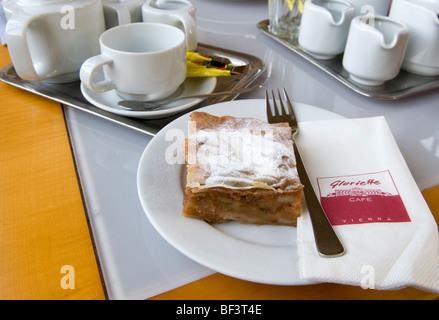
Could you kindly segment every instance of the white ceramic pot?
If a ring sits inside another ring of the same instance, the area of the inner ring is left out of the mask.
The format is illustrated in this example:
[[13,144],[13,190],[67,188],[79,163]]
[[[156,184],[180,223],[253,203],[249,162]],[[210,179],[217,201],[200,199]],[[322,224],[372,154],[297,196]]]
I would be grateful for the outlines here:
[[357,16],[352,21],[343,58],[343,66],[350,74],[351,80],[364,85],[373,86],[377,86],[396,77],[399,73],[407,46],[409,35],[409,30],[404,24],[386,17],[380,16],[376,16],[372,25],[366,23],[361,16]]
[[354,17],[355,9],[351,4],[345,1],[337,0],[310,0],[305,3],[299,34],[299,44],[311,55],[319,59],[330,59],[343,52],[345,47],[351,21]]
[[425,76],[439,76],[439,20],[438,16],[439,10],[439,1],[427,0],[393,0],[393,2],[389,16],[402,22],[408,26],[410,30],[410,37],[402,68],[412,73]]
[[161,1],[153,0],[146,0],[145,4],[142,7],[142,18],[144,22],[151,22],[168,24],[179,28],[185,33],[187,41],[187,51],[195,51],[197,47],[196,16],[196,8],[190,1],[184,0]]
[[17,74],[24,80],[46,80],[54,82],[69,82],[78,80],[81,64],[89,57],[99,53],[99,37],[105,30],[105,25],[102,4],[101,0],[20,0],[16,1],[8,0],[3,3],[8,14],[8,20],[6,28],[6,39],[10,55]]

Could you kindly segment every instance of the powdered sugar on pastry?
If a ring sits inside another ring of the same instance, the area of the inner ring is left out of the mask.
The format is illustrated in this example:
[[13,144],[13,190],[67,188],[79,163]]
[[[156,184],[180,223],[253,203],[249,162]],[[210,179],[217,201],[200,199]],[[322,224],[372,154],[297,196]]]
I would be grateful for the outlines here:
[[286,190],[296,187],[301,184],[297,174],[293,144],[291,137],[291,129],[286,124],[271,124],[252,118],[242,118],[222,117],[216,118],[217,123],[206,126],[198,112],[197,122],[191,123],[191,127],[187,145],[188,173],[187,187],[204,189],[202,188],[220,187],[234,189],[247,189],[256,188]]

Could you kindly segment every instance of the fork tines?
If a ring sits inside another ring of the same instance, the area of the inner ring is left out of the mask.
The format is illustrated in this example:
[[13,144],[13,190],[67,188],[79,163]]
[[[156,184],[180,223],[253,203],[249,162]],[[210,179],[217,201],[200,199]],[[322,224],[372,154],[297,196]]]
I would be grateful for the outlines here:
[[[275,94],[273,89],[272,92],[272,99],[273,103],[274,115],[271,107],[270,102],[268,91],[266,91],[267,114],[269,122],[290,122],[290,120],[296,121],[291,101],[284,87],[283,90],[285,97],[282,97],[281,93],[278,88],[278,92],[280,107],[280,112],[277,104]],[[285,99],[287,106],[287,109],[284,104]],[[291,118],[287,120],[286,117]]]

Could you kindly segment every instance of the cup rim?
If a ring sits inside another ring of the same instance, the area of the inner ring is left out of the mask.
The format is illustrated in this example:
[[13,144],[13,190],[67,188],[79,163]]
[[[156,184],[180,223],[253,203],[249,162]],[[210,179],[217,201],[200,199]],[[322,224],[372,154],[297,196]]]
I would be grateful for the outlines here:
[[[121,54],[140,55],[148,55],[159,54],[167,52],[173,50],[177,47],[183,44],[186,44],[186,37],[183,31],[178,28],[174,26],[169,25],[160,23],[148,22],[137,22],[133,23],[119,25],[107,30],[100,36],[99,41],[100,45],[104,47],[108,50],[112,52]],[[134,52],[117,49],[111,46],[109,46],[105,40],[112,34],[118,32],[122,29],[141,28],[150,27],[156,27],[164,29],[172,30],[172,32],[178,33],[181,37],[180,41],[169,47],[161,50],[154,51],[148,52],[149,51],[141,52]]]

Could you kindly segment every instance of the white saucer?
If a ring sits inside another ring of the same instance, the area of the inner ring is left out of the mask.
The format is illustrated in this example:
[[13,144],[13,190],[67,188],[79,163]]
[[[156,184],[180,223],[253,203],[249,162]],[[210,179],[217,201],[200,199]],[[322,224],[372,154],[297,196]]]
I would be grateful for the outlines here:
[[[145,119],[152,119],[161,118],[175,114],[191,107],[197,104],[203,100],[203,98],[197,98],[172,102],[165,105],[160,109],[155,111],[129,111],[118,106],[118,102],[123,99],[116,93],[115,89],[105,92],[94,92],[81,83],[81,91],[86,100],[96,107],[112,113],[124,116]],[[214,77],[208,77],[204,78],[187,78],[174,95],[175,98],[185,96],[212,93],[216,87],[217,79]]]

